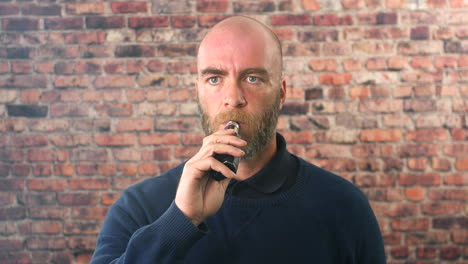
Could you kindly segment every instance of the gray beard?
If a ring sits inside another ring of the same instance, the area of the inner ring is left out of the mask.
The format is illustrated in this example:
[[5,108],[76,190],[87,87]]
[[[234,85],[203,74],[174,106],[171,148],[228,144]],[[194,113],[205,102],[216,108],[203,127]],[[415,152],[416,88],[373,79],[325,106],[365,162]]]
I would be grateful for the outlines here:
[[[243,139],[247,141],[247,146],[241,149],[246,153],[241,159],[250,159],[256,156],[264,150],[267,145],[271,142],[276,133],[276,128],[280,110],[279,111],[280,100],[279,92],[273,103],[263,112],[247,118],[247,122],[254,132],[250,139],[244,136]],[[199,100],[197,100],[201,118],[201,124],[206,136],[215,132],[218,124],[213,124],[213,123],[201,106]],[[241,132],[240,131],[242,137],[242,130]]]

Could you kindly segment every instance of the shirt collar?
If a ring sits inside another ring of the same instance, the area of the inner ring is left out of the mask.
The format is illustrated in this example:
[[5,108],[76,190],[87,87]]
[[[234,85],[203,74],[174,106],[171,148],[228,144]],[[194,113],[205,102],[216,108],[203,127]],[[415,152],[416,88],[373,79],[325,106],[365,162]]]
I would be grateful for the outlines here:
[[257,191],[265,194],[269,194],[273,193],[277,191],[284,185],[289,174],[291,170],[295,165],[295,161],[293,157],[286,149],[286,143],[284,138],[278,132],[276,135],[277,151],[273,158],[269,161],[265,167],[260,170],[260,171],[244,181],[249,187]]

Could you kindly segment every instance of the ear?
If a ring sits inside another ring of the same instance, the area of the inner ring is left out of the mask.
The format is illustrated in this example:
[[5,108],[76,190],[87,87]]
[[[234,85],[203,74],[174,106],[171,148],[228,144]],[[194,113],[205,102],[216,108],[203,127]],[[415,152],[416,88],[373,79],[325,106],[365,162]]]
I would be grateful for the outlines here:
[[286,98],[286,83],[285,79],[283,79],[281,80],[280,95],[280,110],[281,110],[285,102]]

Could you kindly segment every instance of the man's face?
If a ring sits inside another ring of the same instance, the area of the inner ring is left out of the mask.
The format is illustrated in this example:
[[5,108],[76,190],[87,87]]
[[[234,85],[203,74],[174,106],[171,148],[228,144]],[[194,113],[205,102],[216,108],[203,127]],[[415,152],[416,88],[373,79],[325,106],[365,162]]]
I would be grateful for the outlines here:
[[250,34],[243,32],[230,31],[226,29],[207,36],[200,47],[198,59],[198,71],[197,88],[198,102],[201,113],[203,129],[207,135],[225,128],[225,124],[231,120],[239,122],[241,137],[249,143],[244,150],[246,154],[244,158],[248,159],[254,156],[264,148],[274,137],[279,112],[284,101],[285,85],[281,78],[281,74],[278,65],[279,58],[275,57],[275,53],[265,36],[257,33]]

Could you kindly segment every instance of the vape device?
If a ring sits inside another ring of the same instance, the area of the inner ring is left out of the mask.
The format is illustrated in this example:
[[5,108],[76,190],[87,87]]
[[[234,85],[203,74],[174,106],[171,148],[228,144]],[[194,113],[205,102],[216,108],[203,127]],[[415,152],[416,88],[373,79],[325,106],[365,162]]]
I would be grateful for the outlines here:
[[[213,157],[219,161],[229,168],[229,169],[235,173],[237,172],[237,170],[240,159],[239,157],[235,157],[227,154],[217,154]],[[234,129],[235,133],[235,136],[240,138],[239,128],[239,124],[233,121],[229,121],[224,128],[225,130],[228,129]],[[217,171],[211,170],[210,175],[214,180],[218,181],[222,180],[226,178],[223,174]]]

